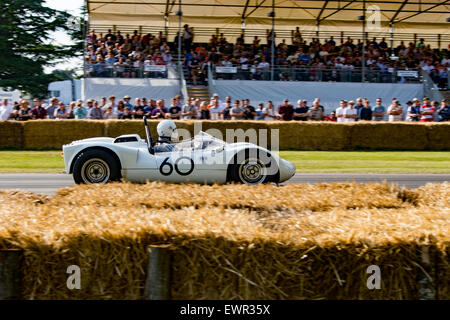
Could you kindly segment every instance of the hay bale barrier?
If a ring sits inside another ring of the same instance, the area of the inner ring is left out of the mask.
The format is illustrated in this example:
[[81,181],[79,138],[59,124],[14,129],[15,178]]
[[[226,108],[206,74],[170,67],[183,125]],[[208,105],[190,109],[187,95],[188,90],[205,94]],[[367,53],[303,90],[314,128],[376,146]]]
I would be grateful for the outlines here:
[[28,149],[60,149],[64,145],[76,140],[95,137],[100,137],[105,135],[105,127],[103,121],[95,120],[39,120],[37,121],[28,121],[24,123],[23,136],[23,148]]
[[[406,190],[394,185],[376,184],[334,183],[330,184],[274,186],[217,185],[169,184],[154,182],[142,185],[123,183],[104,185],[83,185],[60,189],[54,197],[16,191],[0,191],[0,250],[17,249],[24,251],[21,299],[143,299],[149,262],[148,246],[161,246],[171,251],[170,299],[422,299],[420,279],[424,264],[419,253],[426,247],[433,252],[432,266],[437,278],[432,281],[438,299],[450,299],[450,183],[430,184],[414,190]],[[372,265],[380,266],[381,289],[367,288],[367,268]],[[67,267],[80,266],[81,288],[72,290],[67,288]]]
[[[181,135],[180,138],[189,138],[200,130],[206,131],[219,138],[232,142],[250,141],[248,137],[255,133],[257,143],[261,145],[282,150],[359,150],[363,149],[372,150],[450,150],[450,123],[409,123],[369,122],[361,121],[354,123],[258,121],[185,121],[180,120],[176,121],[178,129],[185,129],[184,133],[188,133],[188,137]],[[104,136],[115,137],[125,134],[138,134],[144,139],[145,132],[142,120],[34,120],[25,122],[0,121],[0,148],[53,149],[60,149],[63,145],[72,141],[87,138]],[[156,128],[160,120],[149,120],[150,132],[153,137],[157,137]],[[279,145],[272,145],[271,136],[278,133],[279,138]],[[227,139],[242,134],[244,138],[239,141]],[[267,131],[267,138],[263,137],[261,129]],[[227,131],[232,134],[227,136]]]
[[0,121],[0,148],[23,148],[23,122],[11,121]]

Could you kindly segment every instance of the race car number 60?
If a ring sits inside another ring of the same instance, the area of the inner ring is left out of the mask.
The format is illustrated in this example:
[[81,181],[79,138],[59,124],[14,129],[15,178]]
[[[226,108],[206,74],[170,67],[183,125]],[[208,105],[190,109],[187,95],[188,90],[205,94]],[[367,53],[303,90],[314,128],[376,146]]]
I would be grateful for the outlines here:
[[[185,157],[181,157],[177,159],[173,166],[169,161],[168,162],[169,158],[168,156],[162,163],[159,169],[160,173],[165,176],[168,176],[172,174],[174,168],[177,173],[182,176],[186,176],[192,173],[194,169],[194,162],[191,158]],[[191,163],[191,168],[186,172],[181,172],[179,169],[178,165],[179,161],[184,159],[188,159]],[[164,167],[168,167],[169,168],[168,172],[164,172]]]

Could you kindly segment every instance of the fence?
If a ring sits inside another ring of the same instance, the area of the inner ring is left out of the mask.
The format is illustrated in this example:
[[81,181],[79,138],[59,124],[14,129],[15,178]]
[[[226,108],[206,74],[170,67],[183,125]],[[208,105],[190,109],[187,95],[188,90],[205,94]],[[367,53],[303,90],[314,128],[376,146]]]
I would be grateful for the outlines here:
[[[308,81],[359,82],[382,83],[421,83],[421,78],[418,69],[402,70],[391,68],[384,70],[377,68],[367,68],[363,76],[362,68],[351,67],[335,68],[315,66],[296,66],[276,65],[274,68],[274,81]],[[253,66],[223,67],[217,66],[213,69],[214,79],[231,80],[271,80],[271,67],[268,65],[264,68],[255,65]]]

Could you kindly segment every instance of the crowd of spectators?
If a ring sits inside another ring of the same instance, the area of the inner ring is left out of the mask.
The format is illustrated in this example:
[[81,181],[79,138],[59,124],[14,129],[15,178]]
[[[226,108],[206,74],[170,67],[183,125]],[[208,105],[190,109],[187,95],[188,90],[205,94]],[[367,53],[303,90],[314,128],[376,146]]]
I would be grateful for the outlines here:
[[51,98],[48,106],[38,99],[33,100],[33,107],[26,99],[11,105],[6,98],[0,106],[0,120],[17,120],[22,121],[36,119],[141,119],[145,116],[151,119],[222,120],[265,120],[274,121],[278,120],[287,121],[324,121],[343,122],[366,121],[419,121],[423,122],[436,121],[450,121],[450,106],[446,100],[439,101],[431,101],[426,97],[421,101],[415,98],[403,105],[394,97],[387,107],[380,97],[374,103],[364,98],[356,98],[355,101],[339,100],[339,106],[329,114],[325,114],[325,109],[320,102],[320,98],[316,98],[309,106],[305,99],[299,99],[294,106],[287,98],[277,107],[272,101],[260,103],[255,108],[249,99],[235,100],[228,96],[222,101],[216,93],[208,102],[190,98],[184,104],[180,95],[173,97],[167,107],[165,99],[135,98],[133,102],[130,96],[124,96],[122,100],[117,101],[115,96],[104,97],[97,101],[93,99],[87,99],[86,104],[81,100],[73,101],[67,106],[55,97]]
[[152,66],[169,66],[173,65],[173,59],[170,48],[165,37],[161,31],[157,37],[151,34],[141,35],[136,31],[132,34],[126,34],[124,37],[119,30],[114,34],[110,29],[104,36],[101,32],[98,36],[93,29],[87,36],[88,51],[85,56],[87,68],[86,75],[90,77],[122,77],[126,78],[147,77],[165,77],[166,71],[156,71]]
[[[171,52],[176,52],[178,41],[178,33],[172,42],[168,40],[162,31],[157,36],[150,33],[143,35],[135,31],[131,34],[122,35],[120,31],[114,33],[110,30],[104,35],[93,30],[87,36],[88,52],[86,56],[88,76],[105,76],[134,77],[164,75],[150,71],[152,65],[173,65],[173,58]],[[341,81],[340,73],[344,71],[352,71],[362,67],[362,43],[360,39],[354,40],[350,37],[336,41],[333,36],[321,42],[319,38],[314,38],[308,43],[297,26],[289,45],[284,38],[275,44],[274,66],[277,66],[276,75],[277,80],[308,80]],[[195,34],[192,28],[185,24],[181,37],[184,63],[194,83],[198,80],[206,80],[207,65],[230,67],[237,67],[247,79],[269,80],[271,61],[271,33],[267,32],[267,40],[265,45],[257,35],[251,43],[246,43],[244,35],[239,36],[235,42],[228,41],[223,33],[219,35],[212,35],[208,43],[194,43]],[[422,38],[416,43],[411,42],[406,45],[403,41],[397,46],[391,49],[385,38],[368,40],[365,49],[365,61],[367,69],[366,81],[391,82],[394,70],[422,68],[427,71],[433,80],[443,88],[447,86],[448,69],[450,65],[450,55],[449,50],[432,49]],[[299,70],[293,74],[289,70]]]

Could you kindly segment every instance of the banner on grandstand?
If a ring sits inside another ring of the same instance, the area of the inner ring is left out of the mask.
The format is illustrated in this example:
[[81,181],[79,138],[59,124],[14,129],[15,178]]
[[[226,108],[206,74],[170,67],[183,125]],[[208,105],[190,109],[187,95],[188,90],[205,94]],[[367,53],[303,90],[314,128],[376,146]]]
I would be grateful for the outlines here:
[[398,76],[401,77],[413,77],[417,78],[418,76],[418,71],[410,70],[398,70],[397,73]]
[[219,73],[237,73],[237,67],[220,67],[216,66],[216,72]]
[[166,70],[166,66],[164,65],[150,65],[145,67],[145,71],[160,72],[165,72]]

